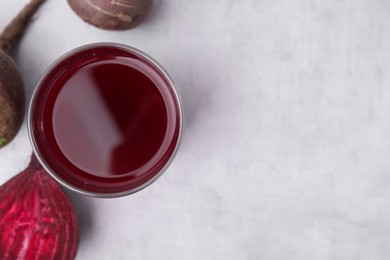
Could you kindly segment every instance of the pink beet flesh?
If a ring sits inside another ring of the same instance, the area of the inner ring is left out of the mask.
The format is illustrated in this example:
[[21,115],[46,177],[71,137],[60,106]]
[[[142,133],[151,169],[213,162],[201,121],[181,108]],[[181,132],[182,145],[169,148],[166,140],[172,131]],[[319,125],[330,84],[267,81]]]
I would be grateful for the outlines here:
[[34,155],[32,155],[30,164],[27,168],[0,187],[0,259],[5,260],[53,259],[58,260],[63,260],[74,259],[78,246],[78,233],[77,218],[72,205],[69,199],[59,186],[45,171],[39,164]]

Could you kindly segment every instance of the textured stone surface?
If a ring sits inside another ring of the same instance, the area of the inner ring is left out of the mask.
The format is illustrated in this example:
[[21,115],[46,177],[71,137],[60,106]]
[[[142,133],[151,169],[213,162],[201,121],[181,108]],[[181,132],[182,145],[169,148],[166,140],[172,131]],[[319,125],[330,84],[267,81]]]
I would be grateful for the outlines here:
[[[70,49],[90,42],[109,41],[125,43],[144,50],[163,64],[175,80],[182,95],[186,117],[186,127],[181,148],[175,161],[165,175],[150,187],[134,195],[114,200],[94,199],[72,194],[80,215],[81,241],[78,259],[197,260],[250,260],[254,259],[331,260],[365,259],[387,260],[390,254],[390,87],[390,4],[384,0],[298,0],[288,1],[276,0],[208,1],[156,0],[148,19],[136,29],[124,32],[111,32],[98,29],[86,24],[74,14],[65,1],[53,0],[45,4],[17,50],[17,58],[26,82],[28,98],[41,75],[51,62]],[[25,124],[17,138],[0,152],[0,183],[4,182],[26,166],[31,151]],[[0,26],[6,23],[26,0],[0,0]]]

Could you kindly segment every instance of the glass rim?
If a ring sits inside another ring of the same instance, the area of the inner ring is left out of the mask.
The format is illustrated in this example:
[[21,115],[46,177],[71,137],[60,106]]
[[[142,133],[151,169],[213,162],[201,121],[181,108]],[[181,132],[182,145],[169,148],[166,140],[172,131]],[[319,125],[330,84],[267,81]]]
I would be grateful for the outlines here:
[[[145,188],[157,180],[169,168],[177,154],[181,142],[183,129],[183,115],[184,117],[182,101],[175,84],[171,77],[163,66],[148,54],[134,47],[122,43],[106,42],[97,42],[80,46],[67,52],[55,60],[45,71],[36,85],[29,103],[28,108],[27,126],[29,139],[37,159],[41,165],[51,177],[64,187],[75,192],[92,197],[103,198],[114,198],[129,195],[137,192]],[[178,131],[178,137],[174,148],[167,161],[157,173],[145,182],[131,189],[123,191],[109,193],[89,191],[71,184],[59,177],[50,167],[44,159],[44,157],[40,151],[34,136],[32,124],[32,114],[35,101],[39,91],[42,88],[43,82],[52,71],[55,68],[62,62],[68,58],[81,51],[94,48],[95,47],[112,47],[117,48],[137,54],[143,59],[151,63],[161,72],[163,77],[168,81],[168,85],[172,88],[173,98],[177,104],[178,109],[177,113]]]

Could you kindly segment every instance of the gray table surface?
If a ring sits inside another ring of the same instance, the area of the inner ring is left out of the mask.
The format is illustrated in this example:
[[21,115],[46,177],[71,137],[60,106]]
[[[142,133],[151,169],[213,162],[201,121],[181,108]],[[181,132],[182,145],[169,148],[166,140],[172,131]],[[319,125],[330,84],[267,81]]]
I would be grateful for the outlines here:
[[[306,260],[390,259],[390,3],[385,0],[250,0],[235,1],[156,0],[151,14],[145,23],[133,30],[121,32],[104,31],[86,24],[73,13],[64,0],[48,0],[34,20],[15,53],[15,57],[23,73],[29,98],[40,76],[52,62],[67,51],[87,43],[109,41],[128,44],[147,52],[164,65],[177,83],[183,100],[186,119],[182,146],[175,161],[167,172],[155,184],[136,194],[118,199],[102,200],[69,193],[75,204],[80,218],[81,238],[77,259],[198,260],[252,260],[256,259],[279,260],[283,259]],[[31,151],[25,123],[16,139],[0,152],[0,184],[27,166]],[[28,0],[0,0],[0,30]]]

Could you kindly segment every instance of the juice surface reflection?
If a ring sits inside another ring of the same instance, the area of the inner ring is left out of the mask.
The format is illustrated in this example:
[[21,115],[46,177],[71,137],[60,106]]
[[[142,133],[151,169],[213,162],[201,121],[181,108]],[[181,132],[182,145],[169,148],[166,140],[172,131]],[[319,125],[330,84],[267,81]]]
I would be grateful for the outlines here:
[[163,99],[159,90],[151,79],[132,66],[125,60],[113,57],[106,57],[105,59],[82,66],[56,84],[63,84],[53,105],[52,123],[53,131],[56,143],[63,154],[74,166],[89,174],[105,177],[122,175],[136,170],[143,167],[147,168],[149,163],[153,163],[152,158],[157,156],[163,141],[167,127],[167,114]]

